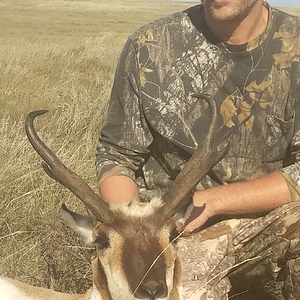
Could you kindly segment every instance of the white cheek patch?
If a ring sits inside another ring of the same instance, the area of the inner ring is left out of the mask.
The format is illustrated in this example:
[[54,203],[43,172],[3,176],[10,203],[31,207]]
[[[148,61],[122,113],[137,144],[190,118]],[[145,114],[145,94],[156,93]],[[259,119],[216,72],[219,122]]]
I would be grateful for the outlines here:
[[170,295],[173,290],[178,290],[179,296],[180,294],[180,286],[174,286],[174,276],[176,260],[178,258],[177,254],[177,250],[175,249],[173,244],[169,241],[170,231],[170,227],[166,226],[164,226],[160,231],[159,235],[158,236],[159,242],[162,248],[164,253],[164,257],[166,264],[167,268],[166,269],[166,284],[168,288],[168,297],[165,299],[169,299]]
[[121,249],[123,248],[123,244],[124,240],[118,233],[111,231],[109,238],[111,243],[114,247],[109,248],[98,254],[105,274],[107,279],[108,289],[110,293],[113,300],[141,300],[135,298],[132,294],[129,285],[122,267]]
[[179,292],[179,300],[184,300],[184,291],[182,286],[181,286],[178,288]]
[[131,291],[127,282],[128,281],[124,279],[123,275],[118,272],[111,270],[106,270],[107,274],[106,272],[108,283],[108,287],[110,291],[113,300],[141,300],[134,297],[134,296]]
[[0,278],[0,299],[3,300],[37,300],[37,298],[35,298],[29,297],[25,295],[16,287],[10,282],[2,278]]
[[168,268],[166,272],[166,282],[168,289],[168,297],[171,292],[173,288],[173,278],[174,268],[174,264],[173,266]]
[[88,300],[102,300],[102,298],[98,290],[95,289],[94,288],[90,299]]

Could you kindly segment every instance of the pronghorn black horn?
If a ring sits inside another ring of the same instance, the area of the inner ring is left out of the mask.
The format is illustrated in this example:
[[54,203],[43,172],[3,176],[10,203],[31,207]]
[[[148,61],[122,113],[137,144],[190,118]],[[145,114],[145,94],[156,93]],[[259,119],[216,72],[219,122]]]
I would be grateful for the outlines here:
[[93,191],[85,181],[72,171],[66,167],[50,149],[41,141],[36,132],[33,125],[33,120],[38,116],[48,112],[45,110],[40,110],[38,111],[33,111],[27,115],[25,123],[25,128],[28,139],[36,151],[44,161],[42,164],[45,171],[49,176],[59,182],[66,187],[80,199],[95,216],[99,221],[109,225],[113,220],[113,215],[109,208],[107,203],[97,194]]
[[217,121],[216,123],[217,113],[216,104],[213,98],[204,94],[194,94],[191,96],[205,100],[208,104],[211,111],[211,121],[204,140],[197,148],[194,153],[168,189],[162,198],[165,204],[162,212],[164,220],[173,216],[178,208],[182,200],[190,194],[199,182],[216,163],[222,159],[229,149],[229,144],[225,150],[226,151],[218,152],[212,150],[214,139],[217,129]]

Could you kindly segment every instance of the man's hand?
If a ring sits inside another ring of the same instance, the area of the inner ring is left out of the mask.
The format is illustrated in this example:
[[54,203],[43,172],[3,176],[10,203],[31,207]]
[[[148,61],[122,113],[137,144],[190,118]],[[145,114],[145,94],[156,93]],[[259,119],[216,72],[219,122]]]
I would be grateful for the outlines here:
[[222,214],[246,214],[264,212],[270,211],[287,203],[291,202],[291,196],[287,185],[281,173],[277,171],[265,176],[248,182],[234,183],[200,191],[194,192],[193,199],[194,208],[191,214],[184,226],[184,234],[188,235],[196,231],[209,219],[214,216]]
[[215,202],[213,201],[207,202],[207,196],[205,192],[206,191],[198,191],[193,194],[193,208],[190,215],[187,219],[184,225],[184,235],[188,235],[197,230],[206,223],[209,219],[215,215],[214,210],[214,205],[211,205]]
[[188,235],[192,233],[195,229],[200,228],[209,218],[204,212],[206,207],[205,203],[203,206],[197,207],[194,206],[192,211],[190,215],[186,221],[184,227],[184,235]]

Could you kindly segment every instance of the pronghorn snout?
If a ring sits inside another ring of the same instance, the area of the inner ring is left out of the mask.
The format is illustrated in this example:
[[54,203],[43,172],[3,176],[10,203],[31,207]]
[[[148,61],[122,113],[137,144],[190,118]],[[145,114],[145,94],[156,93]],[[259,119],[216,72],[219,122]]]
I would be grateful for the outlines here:
[[136,294],[138,298],[145,299],[155,300],[160,298],[164,298],[167,296],[168,290],[165,281],[162,280],[158,281],[154,279],[148,279],[141,285]]

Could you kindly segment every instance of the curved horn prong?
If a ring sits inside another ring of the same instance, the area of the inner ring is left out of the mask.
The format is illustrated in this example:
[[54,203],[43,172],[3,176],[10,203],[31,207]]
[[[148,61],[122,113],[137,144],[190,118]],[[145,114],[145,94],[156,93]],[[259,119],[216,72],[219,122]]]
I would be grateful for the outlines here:
[[48,175],[66,187],[80,199],[95,216],[99,221],[109,225],[113,220],[113,214],[109,209],[108,205],[99,195],[94,192],[84,180],[75,173],[66,167],[58,158],[41,140],[38,136],[34,128],[33,122],[36,117],[47,112],[46,110],[41,110],[37,111],[33,111],[27,115],[25,123],[25,130],[28,138],[33,147],[43,160],[43,168]]
[[224,151],[219,153],[212,150],[214,138],[217,130],[217,121],[216,123],[217,113],[216,104],[213,98],[204,94],[194,94],[191,96],[205,100],[208,104],[211,111],[211,121],[205,138],[203,143],[199,144],[197,148],[182,170],[180,172],[166,192],[162,197],[162,199],[165,204],[162,210],[163,218],[166,219],[171,218],[176,212],[182,200],[190,194],[199,182],[218,161],[220,161],[229,150],[229,144]]

